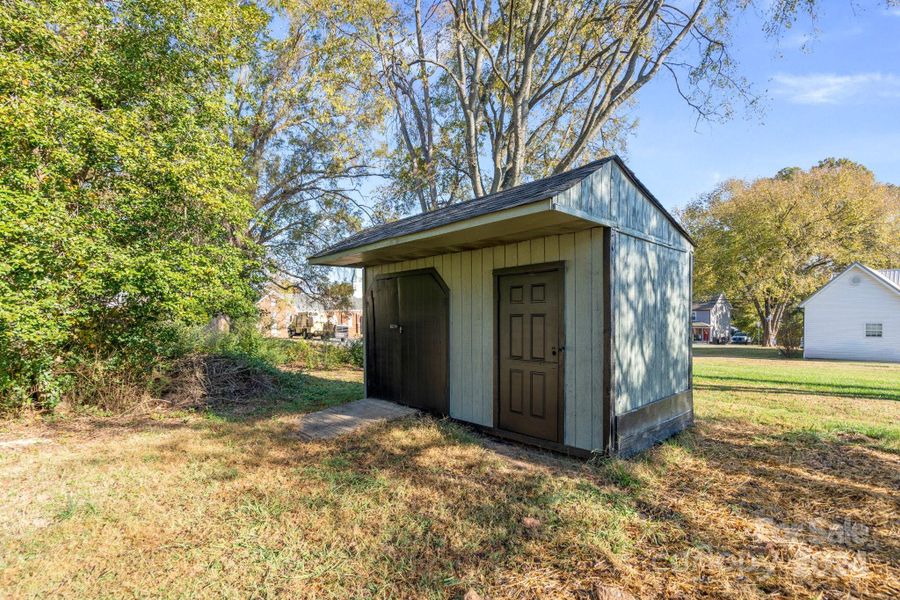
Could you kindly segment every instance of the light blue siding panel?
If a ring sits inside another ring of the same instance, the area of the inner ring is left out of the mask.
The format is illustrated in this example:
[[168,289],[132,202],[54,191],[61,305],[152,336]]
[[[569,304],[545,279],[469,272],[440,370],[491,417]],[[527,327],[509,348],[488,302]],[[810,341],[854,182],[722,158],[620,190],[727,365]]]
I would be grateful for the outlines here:
[[577,366],[574,356],[575,352],[569,352],[569,346],[575,342],[576,334],[575,312],[574,307],[576,274],[575,269],[575,261],[574,234],[569,233],[559,235],[559,259],[566,262],[565,273],[565,301],[564,310],[566,349],[564,358],[565,362],[564,377],[564,443],[573,446],[577,446],[576,430],[576,403],[575,399],[576,389],[576,370]]
[[462,419],[466,418],[466,410],[464,406],[463,389],[463,372],[461,363],[463,354],[462,341],[462,307],[466,299],[462,293],[461,276],[461,253],[455,253],[450,256],[450,282],[448,282],[451,292],[450,337],[450,412],[451,416]]
[[545,238],[537,238],[530,241],[530,250],[531,262],[537,264],[545,262]]
[[487,426],[493,426],[494,400],[493,388],[494,382],[494,346],[493,333],[495,329],[493,308],[494,302],[493,289],[494,249],[488,248],[483,250],[482,261],[482,288],[481,302],[482,322],[482,377],[481,400],[481,424]]
[[672,249],[629,236],[618,235],[615,270],[615,365],[616,413],[620,414],[688,388],[689,358],[688,336],[690,297],[689,266],[690,254]]
[[484,295],[483,282],[483,250],[479,249],[471,252],[471,335],[471,373],[472,377],[471,402],[471,418],[473,422],[483,424],[483,391],[487,386],[484,374],[490,370],[485,368],[485,350],[482,333],[483,322],[482,299]]
[[603,229],[596,228],[591,231],[591,254],[592,258],[590,279],[592,287],[591,300],[591,344],[593,353],[591,389],[592,405],[592,420],[591,429],[593,449],[602,449],[603,437],[603,426],[606,419],[603,409],[603,366],[605,359],[603,344],[603,316],[604,308],[603,279],[603,263],[605,259],[603,247]]
[[460,331],[461,355],[460,365],[461,389],[461,413],[466,421],[473,421],[472,409],[473,405],[472,394],[472,349],[471,345],[472,301],[471,277],[472,273],[472,252],[467,252],[460,253],[461,269],[460,277],[461,281],[460,293],[461,297]]
[[518,243],[517,259],[519,265],[525,265],[532,264],[531,255],[530,248],[531,250],[531,245],[530,241],[524,241]]
[[575,327],[574,352],[567,357],[569,364],[575,363],[575,388],[572,400],[575,406],[575,428],[576,432],[575,445],[582,448],[591,447],[593,441],[592,430],[592,371],[591,367],[593,363],[591,297],[592,290],[591,277],[592,272],[591,237],[590,229],[575,233],[574,243],[575,247],[574,276],[574,315]]
[[513,267],[519,265],[518,258],[518,244],[509,244],[505,246],[505,267]]
[[555,235],[553,236],[549,236],[545,238],[544,249],[544,257],[546,262],[555,262],[559,260],[559,236]]

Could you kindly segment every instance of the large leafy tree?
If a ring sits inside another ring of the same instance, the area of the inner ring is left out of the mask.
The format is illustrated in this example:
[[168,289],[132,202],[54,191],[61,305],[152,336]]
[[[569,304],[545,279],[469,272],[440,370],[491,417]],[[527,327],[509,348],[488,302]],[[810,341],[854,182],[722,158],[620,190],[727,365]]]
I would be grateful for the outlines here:
[[62,376],[73,358],[90,353],[136,357],[156,352],[160,322],[203,322],[218,311],[236,315],[252,310],[252,282],[257,265],[254,241],[245,234],[252,215],[241,159],[227,136],[229,89],[235,68],[249,59],[266,17],[253,3],[224,0],[123,0],[114,3],[91,0],[11,0],[0,5],[0,297],[0,398],[51,400],[62,390]]
[[235,74],[230,134],[234,148],[240,153],[248,177],[246,191],[255,212],[246,229],[247,236],[266,251],[266,267],[272,282],[295,286],[311,295],[325,297],[334,291],[325,271],[308,266],[306,257],[348,231],[359,227],[368,209],[360,200],[358,188],[362,179],[373,173],[373,129],[381,124],[386,107],[376,77],[374,54],[354,43],[352,32],[362,15],[375,16],[386,11],[386,4],[377,0],[350,0],[334,1],[286,0],[266,6],[267,23],[246,63],[241,65]]
[[[643,87],[660,75],[671,78],[673,101],[687,101],[703,119],[729,115],[736,100],[754,105],[757,99],[740,76],[730,53],[730,26],[736,14],[755,6],[753,0],[693,0],[686,2],[651,0],[532,1],[410,0],[393,3],[386,19],[373,18],[371,35],[362,42],[380,57],[381,81],[394,109],[395,152],[389,165],[393,183],[385,193],[405,208],[434,209],[446,203],[515,186],[526,180],[564,171],[581,162],[622,149],[635,121],[628,110]],[[814,14],[816,0],[780,0],[763,4],[768,31],[775,36],[801,13]]]
[[763,343],[773,346],[786,313],[826,282],[835,273],[856,260],[873,267],[888,267],[900,264],[900,188],[878,182],[870,170],[846,159],[825,159],[811,169],[786,168],[773,177],[749,182],[731,179],[687,207],[680,215],[697,242],[695,257],[695,291],[700,295],[723,290],[737,308],[751,315],[761,328]]

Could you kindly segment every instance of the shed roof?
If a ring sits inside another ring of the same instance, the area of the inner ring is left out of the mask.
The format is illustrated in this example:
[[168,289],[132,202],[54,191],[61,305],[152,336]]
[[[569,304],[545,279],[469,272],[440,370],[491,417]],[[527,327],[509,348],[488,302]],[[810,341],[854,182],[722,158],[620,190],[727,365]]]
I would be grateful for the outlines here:
[[[650,200],[687,240],[692,238],[615,154],[575,169],[440,209],[367,228],[310,257],[310,263],[354,266],[378,259],[362,257],[362,250],[382,249],[398,238],[434,232],[435,236],[444,232],[437,230],[490,215],[499,214],[495,222],[505,221],[503,236],[495,239],[499,242],[523,239],[530,231],[533,235],[576,230],[597,225],[583,216],[554,211],[557,207],[551,203],[544,207],[535,206],[541,202],[546,202],[576,185],[609,162],[615,162],[640,191]],[[498,227],[491,229],[483,228],[478,235],[498,235]],[[443,243],[448,247],[459,240],[446,238]]]

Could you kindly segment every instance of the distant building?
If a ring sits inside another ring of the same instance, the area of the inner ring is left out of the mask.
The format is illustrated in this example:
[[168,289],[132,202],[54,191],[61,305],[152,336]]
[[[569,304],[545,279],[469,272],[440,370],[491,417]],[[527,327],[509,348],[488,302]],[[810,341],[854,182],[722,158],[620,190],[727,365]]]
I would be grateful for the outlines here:
[[712,297],[702,301],[695,301],[692,305],[691,319],[692,335],[694,341],[717,343],[729,343],[731,333],[731,315],[732,307],[722,292]]
[[298,292],[291,288],[285,289],[277,285],[269,283],[263,295],[257,303],[257,307],[260,312],[260,319],[259,326],[262,333],[271,337],[288,337],[287,330],[292,316],[298,312],[297,303]]
[[288,329],[292,318],[301,312],[310,313],[316,323],[329,323],[348,326],[348,337],[355,338],[362,336],[362,298],[353,296],[350,300],[350,308],[346,310],[333,310],[325,308],[322,304],[296,288],[284,288],[274,284],[269,284],[257,304],[261,314],[259,326],[263,334],[273,337],[288,337]]
[[900,362],[900,269],[878,271],[855,262],[799,305],[804,311],[804,358],[816,358]]

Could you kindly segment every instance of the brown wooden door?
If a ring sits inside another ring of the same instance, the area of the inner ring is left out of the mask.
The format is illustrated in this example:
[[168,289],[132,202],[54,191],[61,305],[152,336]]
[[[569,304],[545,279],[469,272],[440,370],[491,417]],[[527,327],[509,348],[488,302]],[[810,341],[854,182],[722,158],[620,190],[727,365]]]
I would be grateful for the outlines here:
[[367,324],[368,346],[367,363],[368,393],[377,398],[393,401],[434,413],[444,415],[448,413],[449,297],[446,288],[435,271],[419,271],[376,278],[367,297],[367,318],[371,318],[371,323]]
[[561,338],[563,281],[561,269],[543,272],[505,275],[498,277],[499,325],[499,406],[498,424],[501,429],[555,442],[560,442],[561,395],[559,383],[562,358]]

